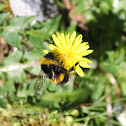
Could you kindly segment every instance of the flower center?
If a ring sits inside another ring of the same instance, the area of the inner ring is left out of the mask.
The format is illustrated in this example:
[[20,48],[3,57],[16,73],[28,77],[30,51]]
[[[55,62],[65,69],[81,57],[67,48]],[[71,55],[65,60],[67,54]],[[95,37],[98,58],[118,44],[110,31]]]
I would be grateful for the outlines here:
[[68,50],[70,51],[66,51],[66,53],[64,53],[65,58],[64,56],[64,62],[65,66],[64,67],[69,70],[72,66],[73,67],[76,61],[76,57],[75,59],[73,52],[72,54],[72,51]]
[[65,54],[66,58],[71,59],[73,57],[70,51],[69,51]]

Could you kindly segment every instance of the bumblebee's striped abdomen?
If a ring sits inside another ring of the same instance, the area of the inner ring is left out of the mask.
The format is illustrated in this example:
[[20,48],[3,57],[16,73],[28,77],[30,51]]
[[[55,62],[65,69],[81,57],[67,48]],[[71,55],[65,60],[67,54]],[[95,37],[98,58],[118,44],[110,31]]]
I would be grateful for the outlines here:
[[55,78],[51,78],[50,80],[54,83],[59,84],[63,84],[67,83],[68,79],[69,76],[67,74],[61,73],[60,72],[59,76],[58,76]]
[[64,75],[65,74],[61,73],[56,77],[53,77],[50,79],[52,82],[57,84],[58,83],[62,83],[60,82],[64,79]]
[[58,68],[60,67],[54,64],[49,64],[51,65],[41,65],[41,68],[44,73],[49,77],[51,81],[57,84],[61,84],[59,83],[65,84],[68,80],[69,75],[64,71],[61,70],[63,69]]

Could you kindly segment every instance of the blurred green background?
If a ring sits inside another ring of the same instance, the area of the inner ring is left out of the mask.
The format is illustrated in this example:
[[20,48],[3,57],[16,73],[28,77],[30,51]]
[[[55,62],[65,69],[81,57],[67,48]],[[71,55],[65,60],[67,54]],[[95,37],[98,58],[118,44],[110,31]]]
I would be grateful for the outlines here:
[[[126,55],[125,57],[126,49],[126,0],[78,0],[64,1],[56,0],[59,12],[59,14],[53,18],[51,18],[42,22],[37,22],[32,25],[31,24],[36,18],[36,16],[27,17],[17,17],[13,15],[9,7],[7,0],[1,0],[0,3],[0,126],[8,126],[12,125],[17,126],[35,126],[39,125],[66,126],[108,126],[126,126]],[[67,31],[71,33],[76,30],[78,34],[83,34],[83,41],[88,41],[90,46],[95,51],[87,57],[93,61],[92,68],[90,69],[84,69],[85,77],[82,78],[76,75],[76,77],[72,80],[71,84],[66,86],[67,91],[61,89],[63,88],[52,83],[47,78],[47,86],[43,87],[38,94],[35,94],[34,89],[34,85],[36,78],[40,71],[40,61],[44,54],[42,49],[48,49],[48,44],[53,43],[51,35],[57,31],[65,33]]]

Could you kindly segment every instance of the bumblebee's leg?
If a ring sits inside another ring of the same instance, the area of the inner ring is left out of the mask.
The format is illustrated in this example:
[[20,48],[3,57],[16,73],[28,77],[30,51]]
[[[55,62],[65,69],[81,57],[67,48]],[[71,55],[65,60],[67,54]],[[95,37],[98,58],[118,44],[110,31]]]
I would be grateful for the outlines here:
[[74,66],[70,68],[69,72],[71,72],[75,69],[73,68],[78,65],[78,62],[76,62],[75,66]]
[[67,91],[64,85],[63,85],[59,83],[60,86],[66,91]]
[[56,77],[56,76],[53,70],[52,71],[52,79],[56,85],[57,82]]

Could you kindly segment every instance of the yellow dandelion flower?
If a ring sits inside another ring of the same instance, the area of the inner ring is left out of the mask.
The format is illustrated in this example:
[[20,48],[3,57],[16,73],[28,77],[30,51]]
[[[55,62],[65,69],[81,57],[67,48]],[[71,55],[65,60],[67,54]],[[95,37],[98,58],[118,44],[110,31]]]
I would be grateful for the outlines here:
[[[82,42],[82,36],[81,34],[76,37],[76,33],[75,30],[71,36],[70,37],[70,33],[66,33],[65,35],[62,33],[57,32],[55,36],[55,34],[52,35],[53,40],[55,44],[56,45],[50,44],[49,43],[49,47],[50,51],[55,53],[59,54],[58,57],[57,57],[60,62],[62,62],[63,67],[69,71],[73,66],[74,68],[74,69],[77,73],[79,76],[83,77],[84,75],[84,73],[82,69],[81,68],[81,67],[86,68],[92,68],[87,64],[92,64],[92,61],[84,57],[85,56],[86,56],[93,52],[93,50],[87,50],[90,48],[88,42]],[[48,51],[46,50],[43,51],[46,53],[48,53]]]

